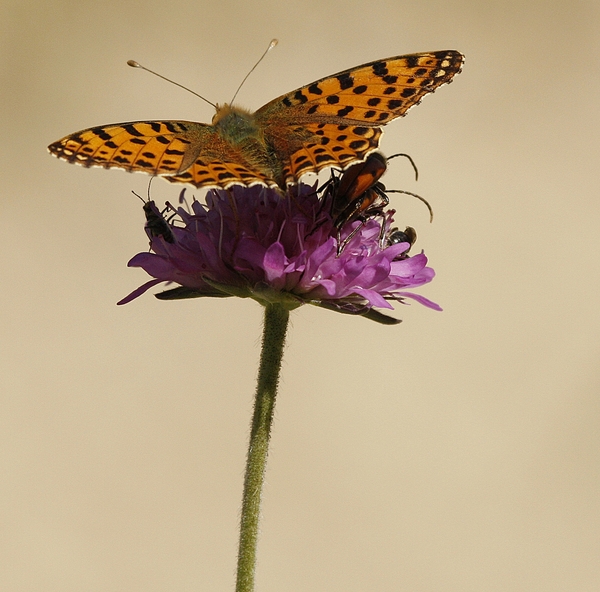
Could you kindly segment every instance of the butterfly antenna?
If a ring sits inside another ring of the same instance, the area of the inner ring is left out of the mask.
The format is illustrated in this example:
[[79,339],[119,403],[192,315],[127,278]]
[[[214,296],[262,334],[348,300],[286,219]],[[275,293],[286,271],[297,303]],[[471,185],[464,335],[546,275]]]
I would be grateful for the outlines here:
[[218,109],[216,105],[204,97],[195,92],[188,88],[160,74],[149,69],[144,66],[133,60],[128,60],[127,63],[130,67],[139,68],[144,70],[158,77],[179,87],[185,90],[198,97],[215,108]]
[[269,45],[262,55],[255,64],[252,68],[246,75],[240,84],[233,97],[230,103],[232,105],[234,101],[243,85],[250,75],[256,68],[265,57],[268,52],[275,47],[278,43],[278,39],[272,39]]

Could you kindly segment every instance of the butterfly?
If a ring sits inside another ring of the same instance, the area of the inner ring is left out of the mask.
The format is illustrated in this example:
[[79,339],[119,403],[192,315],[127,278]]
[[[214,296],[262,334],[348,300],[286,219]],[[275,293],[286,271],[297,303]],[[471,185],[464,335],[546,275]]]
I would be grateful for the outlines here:
[[190,184],[194,186],[227,188],[233,185],[262,185],[283,189],[297,182],[302,175],[331,166],[343,169],[363,160],[378,147],[383,125],[403,115],[426,95],[452,79],[461,69],[464,58],[458,51],[448,50],[393,57],[364,64],[316,81],[273,100],[253,113],[233,105],[218,106],[211,124],[183,121],[139,121],[93,127],[67,136],[47,147],[50,153],[69,162],[91,167],[118,168],[161,176],[170,182]]

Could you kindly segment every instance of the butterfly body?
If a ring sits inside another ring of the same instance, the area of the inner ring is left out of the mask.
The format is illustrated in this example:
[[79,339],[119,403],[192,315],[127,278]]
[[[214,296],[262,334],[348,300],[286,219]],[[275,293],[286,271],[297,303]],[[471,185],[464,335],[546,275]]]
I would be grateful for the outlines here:
[[424,96],[452,79],[462,66],[463,56],[458,52],[450,50],[400,56],[368,63],[319,80],[269,102],[254,113],[229,104],[219,106],[211,124],[182,121],[140,121],[94,127],[70,135],[50,145],[48,150],[55,156],[80,165],[140,171],[161,176],[170,182],[188,183],[197,187],[227,187],[237,184],[249,186],[258,184],[285,189],[287,185],[297,183],[302,174],[319,171],[330,166],[345,169],[355,163],[363,161],[377,149],[382,132],[381,126],[404,114]]
[[[220,146],[220,154],[212,157],[231,157],[231,148],[236,148],[235,162],[246,164],[247,168],[261,173],[264,184],[282,187],[286,184],[282,176],[282,166],[274,145],[278,141],[276,129],[266,130],[267,126],[257,119],[254,113],[236,106],[226,104],[217,107],[217,111],[211,123],[220,139],[225,142]],[[286,135],[291,141],[294,135],[290,133]],[[279,153],[286,150],[280,148]]]

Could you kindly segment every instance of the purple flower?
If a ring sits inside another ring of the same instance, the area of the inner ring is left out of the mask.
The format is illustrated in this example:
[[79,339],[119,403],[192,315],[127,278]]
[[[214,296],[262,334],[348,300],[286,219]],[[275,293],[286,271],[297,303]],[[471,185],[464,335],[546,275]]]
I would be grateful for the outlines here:
[[[424,253],[408,257],[409,242],[398,242],[398,237],[407,236],[391,228],[394,210],[388,210],[379,216],[349,222],[341,229],[339,249],[337,231],[329,214],[328,193],[307,185],[301,184],[290,188],[285,198],[275,190],[259,186],[248,187],[236,186],[228,190],[212,190],[207,193],[206,206],[195,200],[188,207],[168,207],[180,220],[166,219],[153,202],[145,203],[146,231],[150,239],[151,252],[138,253],[129,262],[129,267],[141,267],[153,278],[118,303],[125,304],[160,282],[173,282],[180,286],[155,295],[162,300],[205,296],[220,297],[251,297],[262,303],[282,302],[291,309],[306,303],[350,314],[362,315],[385,324],[400,322],[377,311],[373,307],[392,309],[390,301],[404,302],[407,297],[436,310],[441,310],[438,305],[423,297],[406,291],[429,282],[435,277]],[[185,203],[183,190],[179,201]]]

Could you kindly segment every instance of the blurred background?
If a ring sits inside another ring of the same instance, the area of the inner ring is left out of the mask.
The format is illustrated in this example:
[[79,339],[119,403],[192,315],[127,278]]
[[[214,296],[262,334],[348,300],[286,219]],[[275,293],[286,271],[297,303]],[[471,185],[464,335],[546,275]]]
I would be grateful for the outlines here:
[[[418,292],[441,304],[441,314],[415,304],[396,307],[401,326],[388,327],[306,306],[293,313],[277,408],[265,491],[256,588],[262,591],[594,591],[600,589],[600,313],[599,192],[600,6],[596,0],[506,2],[370,0],[179,1],[29,2],[6,0],[0,6],[1,183],[2,221],[0,265],[5,287],[0,294],[0,589],[9,591],[82,592],[234,589],[240,499],[263,312],[255,302],[230,299],[159,302],[150,293],[121,308],[114,304],[147,279],[142,271],[125,267],[131,256],[148,248],[141,203],[130,191],[146,196],[148,176],[71,166],[48,155],[45,146],[65,135],[93,125],[144,119],[212,120],[213,110],[192,95],[125,64],[132,58],[217,102],[226,103],[272,37],[280,42],[245,84],[237,103],[252,109],[313,80],[365,62],[394,55],[452,48],[467,55],[463,74],[384,130],[383,153],[408,152],[420,168],[418,183],[405,159],[391,161],[385,184],[424,195],[435,209],[434,224],[418,200],[393,194],[399,225],[413,225],[438,277]],[[152,199],[174,201],[181,188],[158,180],[152,186]]]

